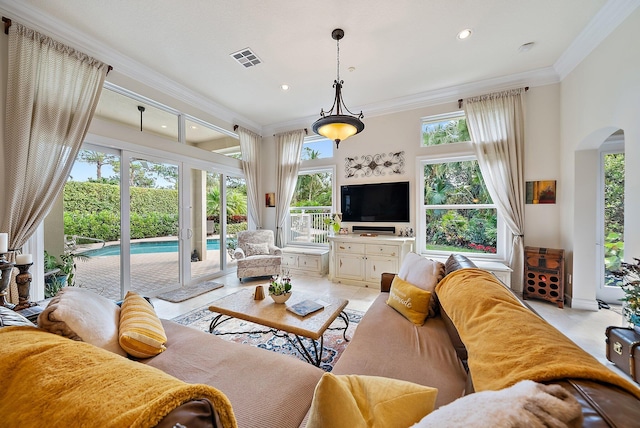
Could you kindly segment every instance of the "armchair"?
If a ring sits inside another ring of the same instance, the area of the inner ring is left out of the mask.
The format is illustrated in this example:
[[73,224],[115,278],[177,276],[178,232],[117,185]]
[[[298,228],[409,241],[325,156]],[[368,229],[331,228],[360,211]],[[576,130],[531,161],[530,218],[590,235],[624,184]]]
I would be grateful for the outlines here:
[[256,230],[254,231],[243,231],[237,233],[238,245],[234,253],[234,257],[237,261],[237,276],[242,282],[242,278],[258,276],[271,276],[280,274],[282,253],[281,249],[275,246],[273,230]]

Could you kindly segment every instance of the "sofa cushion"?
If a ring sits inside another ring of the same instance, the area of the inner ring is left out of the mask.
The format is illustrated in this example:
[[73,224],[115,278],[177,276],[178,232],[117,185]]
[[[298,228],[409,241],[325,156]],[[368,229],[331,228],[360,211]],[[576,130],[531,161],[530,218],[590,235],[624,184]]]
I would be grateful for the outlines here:
[[205,332],[169,321],[163,320],[163,325],[168,338],[168,349],[159,355],[141,362],[155,367],[184,381],[192,383],[203,383],[214,386],[225,394],[232,404],[239,427],[282,428],[298,428],[309,410],[315,387],[324,373],[321,369],[299,359],[244,344],[234,343]]
[[431,298],[431,292],[422,289],[396,276],[393,280],[391,287],[387,304],[393,308],[410,321],[417,325],[423,325],[429,313],[429,305]]
[[50,332],[75,340],[86,342],[126,357],[126,353],[119,345],[118,336],[120,317],[120,307],[113,301],[89,290],[77,287],[64,287],[57,295],[50,300],[48,305],[38,317],[37,322],[39,327]]
[[436,407],[446,404],[464,395],[467,376],[466,371],[457,356],[444,326],[442,319],[438,316],[429,320],[420,326],[409,322],[386,303],[388,295],[382,292],[374,301],[362,319],[349,345],[332,370],[332,374],[357,374],[388,377],[420,384],[438,389]]
[[424,416],[433,410],[438,389],[428,387],[405,381],[389,378],[370,376],[346,375],[337,376],[326,372],[316,387],[306,428],[341,427],[349,428],[372,427],[408,426],[417,422]]
[[52,426],[63,427],[84,426],[107,427],[154,427],[171,411],[192,400],[208,400],[213,406],[221,423],[214,426],[237,427],[232,408],[227,397],[213,386],[199,384],[188,384],[161,371],[117,355],[86,343],[70,340],[34,327],[10,327],[0,329],[0,368],[3,378],[3,387],[0,392],[0,413],[2,417],[2,426],[23,427]]
[[512,427],[516,426],[529,427],[582,427],[582,416],[581,407],[577,400],[562,387],[558,385],[545,385],[528,380],[520,382],[513,386],[499,391],[486,391],[468,395],[436,410],[426,416],[412,428],[437,428],[446,426],[501,427]]
[[[437,284],[444,276],[445,271],[443,263],[429,259],[415,253],[408,253],[404,258],[397,276],[404,280],[433,294]],[[438,304],[435,296],[430,300],[429,311],[429,317],[435,316],[438,312]]]
[[34,324],[26,318],[20,314],[4,306],[0,306],[0,327],[15,326],[34,326]]
[[120,320],[119,342],[121,347],[130,355],[139,358],[147,358],[157,355],[166,349],[165,345],[167,340],[162,324],[151,304],[146,299],[134,292],[130,291],[126,295],[122,304]]
[[269,247],[267,243],[246,243],[244,246],[245,257],[249,257],[257,255],[269,255]]

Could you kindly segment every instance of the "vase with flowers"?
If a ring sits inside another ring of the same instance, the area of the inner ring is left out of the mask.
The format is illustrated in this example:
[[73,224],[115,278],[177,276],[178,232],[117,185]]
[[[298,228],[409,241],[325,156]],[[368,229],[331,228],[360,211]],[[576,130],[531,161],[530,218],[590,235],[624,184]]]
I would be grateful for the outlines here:
[[635,263],[620,262],[620,270],[611,273],[622,281],[621,286],[624,292],[625,296],[620,300],[624,302],[623,306],[622,313],[626,321],[634,326],[634,329],[640,333],[640,259],[634,257]]
[[280,275],[272,277],[268,290],[270,297],[277,303],[284,303],[288,300],[291,295],[292,291],[291,279],[288,272],[284,272]]

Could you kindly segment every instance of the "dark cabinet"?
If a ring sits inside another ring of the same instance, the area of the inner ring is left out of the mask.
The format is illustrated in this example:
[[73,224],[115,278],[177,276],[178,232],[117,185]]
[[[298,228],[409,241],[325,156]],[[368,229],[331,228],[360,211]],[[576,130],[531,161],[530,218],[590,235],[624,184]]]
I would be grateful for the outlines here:
[[563,308],[564,304],[564,250],[534,247],[525,247],[524,279],[523,290],[523,299],[534,298],[547,300],[557,304],[559,308]]

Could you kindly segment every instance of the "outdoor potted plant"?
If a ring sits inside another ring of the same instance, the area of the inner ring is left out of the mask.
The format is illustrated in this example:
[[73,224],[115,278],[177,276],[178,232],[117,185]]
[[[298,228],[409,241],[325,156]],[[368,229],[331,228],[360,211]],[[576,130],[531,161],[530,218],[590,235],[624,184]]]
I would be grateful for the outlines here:
[[621,279],[622,281],[621,287],[624,291],[625,297],[619,300],[624,301],[622,312],[624,317],[629,324],[632,324],[635,330],[640,334],[640,259],[634,257],[635,264],[625,262],[621,262],[620,266],[620,270],[613,272],[613,275]]
[[292,286],[291,283],[291,279],[287,271],[280,276],[276,276],[272,277],[270,284],[268,289],[270,297],[277,303],[284,303],[288,300],[291,295],[291,290]]
[[45,297],[48,298],[55,296],[64,286],[75,286],[75,270],[76,268],[75,259],[87,260],[89,256],[82,254],[65,253],[59,256],[59,259],[45,251],[44,256],[45,284]]

